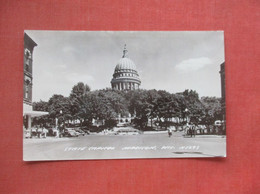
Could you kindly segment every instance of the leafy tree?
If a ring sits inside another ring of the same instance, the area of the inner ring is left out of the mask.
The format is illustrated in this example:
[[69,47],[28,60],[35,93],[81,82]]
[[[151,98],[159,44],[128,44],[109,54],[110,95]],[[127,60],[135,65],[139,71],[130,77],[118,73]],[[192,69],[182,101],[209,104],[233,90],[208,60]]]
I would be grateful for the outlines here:
[[73,120],[77,119],[84,120],[85,122],[87,112],[86,111],[86,99],[85,97],[88,92],[90,92],[90,87],[82,82],[80,82],[75,85],[74,85],[70,94],[69,100],[70,108],[71,115]]
[[205,117],[203,119],[204,123],[209,124],[215,123],[213,122],[216,120],[221,120],[222,118],[221,100],[221,98],[211,97],[203,97],[202,96],[201,101],[205,108],[205,113],[206,111]]
[[55,118],[58,118],[62,122],[79,119],[83,123],[89,125],[91,124],[93,119],[103,120],[106,127],[112,127],[116,125],[116,119],[119,115],[126,116],[130,113],[135,116],[134,123],[142,129],[147,128],[149,122],[153,128],[153,121],[156,119],[167,128],[172,122],[172,118],[177,118],[177,121],[182,123],[187,121],[188,117],[192,123],[211,123],[217,119],[221,119],[221,104],[219,98],[211,97],[204,97],[200,99],[198,93],[193,90],[186,90],[182,93],[172,94],[166,91],[160,90],[145,90],[123,91],[108,89],[90,91],[90,87],[86,84],[80,82],[73,86],[69,97],[65,97],[61,95],[56,94],[51,97],[48,102],[40,101],[33,104],[35,110],[44,111],[48,111],[49,115],[44,117],[46,122],[50,122],[54,123]]
[[151,104],[148,103],[149,93],[145,90],[135,90],[137,91],[132,91],[128,94],[129,104],[129,109],[130,113],[136,116],[135,123],[141,128],[145,128],[143,127],[147,126],[148,119],[151,114]]
[[190,119],[190,122],[199,124],[197,123],[201,122],[201,118],[204,117],[205,113],[205,108],[204,106],[199,99],[199,96],[197,92],[193,90],[185,90],[183,93],[183,94],[185,101],[185,105],[188,110],[189,115]]
[[54,121],[57,117],[59,121],[60,122],[65,122],[70,119],[71,119],[70,105],[69,98],[64,96],[55,94],[49,99],[48,104],[48,110],[50,117],[54,123]]
[[178,105],[177,98],[176,100],[175,96],[165,91],[158,91],[160,95],[160,97],[158,100],[158,110],[157,110],[159,118],[162,119],[163,119],[166,130],[170,123],[170,119],[177,116],[178,115],[177,112],[179,110]]
[[[46,102],[41,100],[38,102],[34,102],[33,105],[33,110],[36,111],[41,111],[48,112],[48,102]],[[40,124],[46,125],[47,122],[48,124],[49,120],[49,115],[44,115],[42,116],[33,118],[33,125],[42,125]]]
[[74,98],[78,98],[83,96],[88,92],[90,91],[90,87],[86,84],[82,83],[84,82],[80,82],[78,83],[75,85],[74,85],[70,94],[70,98],[72,99]]

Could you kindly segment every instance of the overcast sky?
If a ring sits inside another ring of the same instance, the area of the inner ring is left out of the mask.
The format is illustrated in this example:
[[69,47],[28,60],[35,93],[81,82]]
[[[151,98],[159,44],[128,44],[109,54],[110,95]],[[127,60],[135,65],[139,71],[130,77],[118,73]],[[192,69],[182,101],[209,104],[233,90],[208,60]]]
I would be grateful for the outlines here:
[[128,56],[136,65],[141,81],[140,88],[149,89],[165,90],[172,93],[181,92],[187,89],[196,90],[200,96],[221,96],[221,90],[219,70],[220,70],[220,64],[224,62],[224,36],[223,31],[185,32],[114,32],[90,31],[86,32],[80,31],[24,31],[39,45],[34,48],[33,59],[33,101],[37,101],[42,100],[47,101],[54,94],[61,94],[68,97],[73,86],[79,82],[83,82],[89,85],[92,90],[100,89],[111,87],[110,83],[116,64],[123,54],[124,43],[128,51]]

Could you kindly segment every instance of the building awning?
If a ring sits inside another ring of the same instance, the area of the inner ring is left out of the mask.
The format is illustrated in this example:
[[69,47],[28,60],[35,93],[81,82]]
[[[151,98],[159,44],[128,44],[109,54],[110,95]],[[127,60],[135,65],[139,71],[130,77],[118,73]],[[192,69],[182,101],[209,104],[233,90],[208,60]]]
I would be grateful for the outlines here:
[[37,117],[45,115],[46,115],[50,114],[48,112],[38,111],[27,111],[29,110],[23,112],[24,117],[26,115],[28,115],[32,117]]
[[32,106],[27,104],[23,103],[23,116],[27,115],[33,117],[37,117],[45,115],[46,115],[50,114],[48,112],[40,111],[34,111],[32,110]]

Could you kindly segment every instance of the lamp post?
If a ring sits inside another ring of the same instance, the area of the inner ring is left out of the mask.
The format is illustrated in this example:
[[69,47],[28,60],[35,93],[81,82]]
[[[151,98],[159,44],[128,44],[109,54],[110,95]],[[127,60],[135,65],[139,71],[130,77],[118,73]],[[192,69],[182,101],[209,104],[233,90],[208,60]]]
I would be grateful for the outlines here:
[[[61,117],[63,112],[61,109],[59,112]],[[62,119],[59,121],[61,122],[60,125],[61,126],[62,126]],[[61,133],[61,127],[60,128],[59,129],[59,133]],[[61,137],[61,135],[58,136]]]
[[[57,116],[55,119],[55,126],[57,133],[56,137],[59,137],[59,129],[58,124],[59,126],[58,120],[59,120]],[[62,112],[63,113],[61,109],[59,112],[61,116]]]
[[188,122],[188,111],[190,111],[186,108],[185,108],[184,112],[185,114],[187,124]]

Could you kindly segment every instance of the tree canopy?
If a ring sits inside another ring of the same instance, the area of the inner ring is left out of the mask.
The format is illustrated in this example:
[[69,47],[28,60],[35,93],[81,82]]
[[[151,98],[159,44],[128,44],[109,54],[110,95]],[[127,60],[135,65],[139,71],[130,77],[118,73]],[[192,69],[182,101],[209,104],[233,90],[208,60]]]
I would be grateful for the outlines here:
[[152,128],[154,122],[164,123],[166,127],[168,122],[173,122],[172,118],[175,118],[174,122],[180,123],[187,122],[202,123],[207,124],[221,117],[221,107],[220,98],[212,97],[204,97],[200,99],[198,93],[193,90],[185,90],[185,92],[173,94],[163,90],[147,90],[141,89],[129,91],[123,91],[107,89],[91,91],[89,85],[80,82],[73,86],[69,97],[55,94],[50,98],[48,102],[41,101],[33,103],[34,110],[43,111],[48,111],[49,115],[42,117],[47,121],[53,123],[56,117],[63,122],[76,120],[80,120],[84,125],[90,125],[93,119],[97,119],[104,120],[104,124],[109,123],[111,126],[111,121],[116,119],[120,114],[121,118],[130,114],[134,117],[135,124],[142,128],[147,127],[149,123]]

